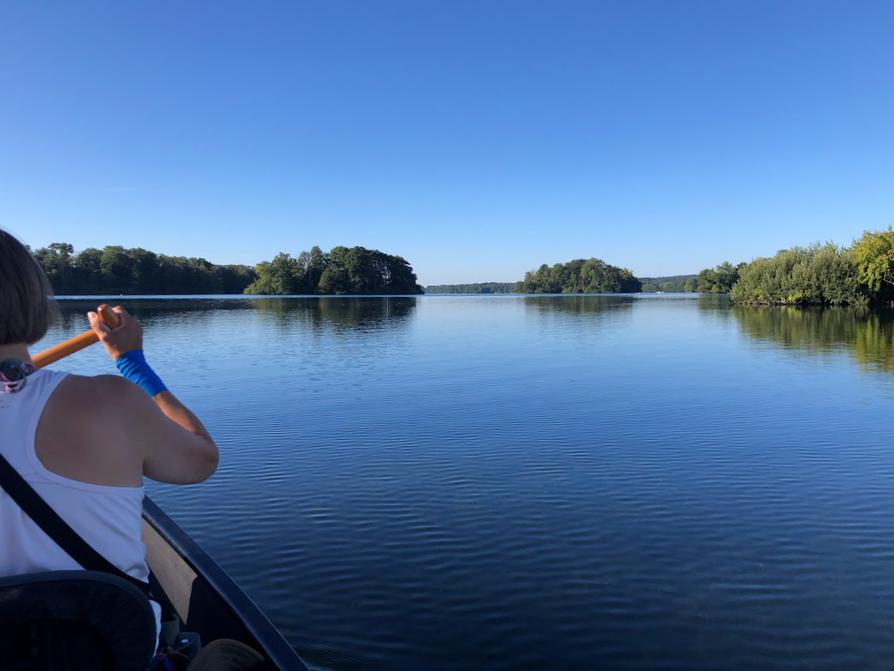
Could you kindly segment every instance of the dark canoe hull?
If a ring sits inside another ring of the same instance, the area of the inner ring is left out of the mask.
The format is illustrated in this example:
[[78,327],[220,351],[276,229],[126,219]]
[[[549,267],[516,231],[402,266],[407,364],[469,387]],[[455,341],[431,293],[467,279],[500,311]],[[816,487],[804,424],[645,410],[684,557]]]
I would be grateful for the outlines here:
[[144,502],[143,542],[146,546],[148,564],[183,622],[183,630],[199,633],[204,644],[219,638],[230,638],[246,643],[264,655],[271,670],[292,671],[308,671],[306,666],[292,647],[257,606],[215,562],[170,518],[148,498]]

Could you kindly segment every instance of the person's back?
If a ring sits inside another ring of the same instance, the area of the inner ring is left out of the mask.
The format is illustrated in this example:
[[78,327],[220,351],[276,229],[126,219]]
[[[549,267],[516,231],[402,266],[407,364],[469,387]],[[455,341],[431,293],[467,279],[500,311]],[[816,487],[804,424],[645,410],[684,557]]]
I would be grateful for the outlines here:
[[[169,392],[145,361],[142,352],[142,330],[138,322],[120,308],[114,308],[122,323],[112,331],[91,312],[87,318],[124,377],[108,375],[85,377],[47,370],[34,371],[27,348],[46,334],[53,312],[47,280],[24,246],[8,234],[0,230],[0,370],[7,375],[0,379],[0,453],[50,507],[86,542],[124,573],[144,582],[149,574],[140,537],[144,475],[162,482],[182,484],[203,481],[216,470],[218,456],[216,446],[198,419]],[[82,568],[0,487],[0,577],[47,571]]]
[[[144,581],[148,574],[142,545],[139,541],[143,495],[142,482],[123,482],[125,478],[84,476],[101,470],[92,467],[91,448],[86,442],[78,423],[67,421],[71,406],[92,395],[91,380],[42,369],[30,376],[26,386],[20,393],[0,395],[0,424],[4,429],[0,443],[0,453],[31,486],[88,544],[125,573]],[[0,553],[0,575],[15,575],[50,570],[74,570],[81,568],[6,494],[0,491],[0,525],[4,540]],[[122,470],[116,465],[104,464],[101,469],[110,472]],[[90,422],[99,413],[95,410],[83,417]],[[43,455],[55,470],[50,470],[39,455]],[[78,464],[76,468],[65,468],[65,461]],[[61,441],[57,435],[61,430],[67,433]]]

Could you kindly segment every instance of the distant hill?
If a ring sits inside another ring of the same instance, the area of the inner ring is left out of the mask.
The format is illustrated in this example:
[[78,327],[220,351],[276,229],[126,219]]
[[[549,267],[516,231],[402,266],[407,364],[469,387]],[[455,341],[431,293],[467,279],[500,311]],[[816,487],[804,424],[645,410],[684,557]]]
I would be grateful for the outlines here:
[[516,283],[485,282],[485,283],[460,284],[440,285],[430,285],[425,287],[425,294],[491,294],[512,293],[515,291]]
[[697,275],[692,274],[690,275],[667,276],[661,277],[644,277],[638,278],[642,283],[642,291],[647,292],[663,291],[664,292],[695,292],[697,283]]

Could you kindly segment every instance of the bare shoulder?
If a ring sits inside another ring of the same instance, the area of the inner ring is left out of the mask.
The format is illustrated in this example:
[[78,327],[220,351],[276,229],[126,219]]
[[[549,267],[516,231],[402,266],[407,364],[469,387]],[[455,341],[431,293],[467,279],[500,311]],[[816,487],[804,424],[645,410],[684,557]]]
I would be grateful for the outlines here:
[[80,417],[116,423],[120,421],[128,422],[133,420],[134,416],[153,409],[151,403],[144,393],[133,383],[117,375],[82,376],[78,375],[67,375],[51,398],[55,411],[64,414],[74,414]]
[[143,474],[155,480],[178,484],[199,482],[209,477],[218,465],[218,449],[199,421],[169,392],[163,392],[153,400],[137,386],[117,376],[72,377],[63,381],[48,403],[41,420],[37,444],[38,455],[49,469],[67,477],[99,484],[132,485],[141,483]]
[[117,375],[110,375],[86,376],[69,374],[61,382],[57,393],[68,401],[73,401],[79,398],[85,400],[89,399],[95,401],[101,399],[113,403],[122,402],[127,403],[132,396],[137,396],[132,392],[139,391],[138,387],[127,380]]
[[133,439],[132,425],[145,410],[145,395],[135,385],[115,375],[86,376],[68,375],[59,385],[48,401],[39,423],[35,446],[39,458],[50,471],[76,480],[105,485],[135,485],[141,482],[143,446]]

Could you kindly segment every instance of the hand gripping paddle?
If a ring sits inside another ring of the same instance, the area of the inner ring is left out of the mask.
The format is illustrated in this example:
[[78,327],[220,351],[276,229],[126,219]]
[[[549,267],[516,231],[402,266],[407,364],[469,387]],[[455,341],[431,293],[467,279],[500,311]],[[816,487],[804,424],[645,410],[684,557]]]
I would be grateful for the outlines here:
[[[32,356],[32,362],[35,368],[42,368],[91,345],[99,341],[98,337],[92,329],[66,341]],[[100,320],[112,329],[116,328],[120,322],[118,315],[106,304],[101,304],[96,311]]]

